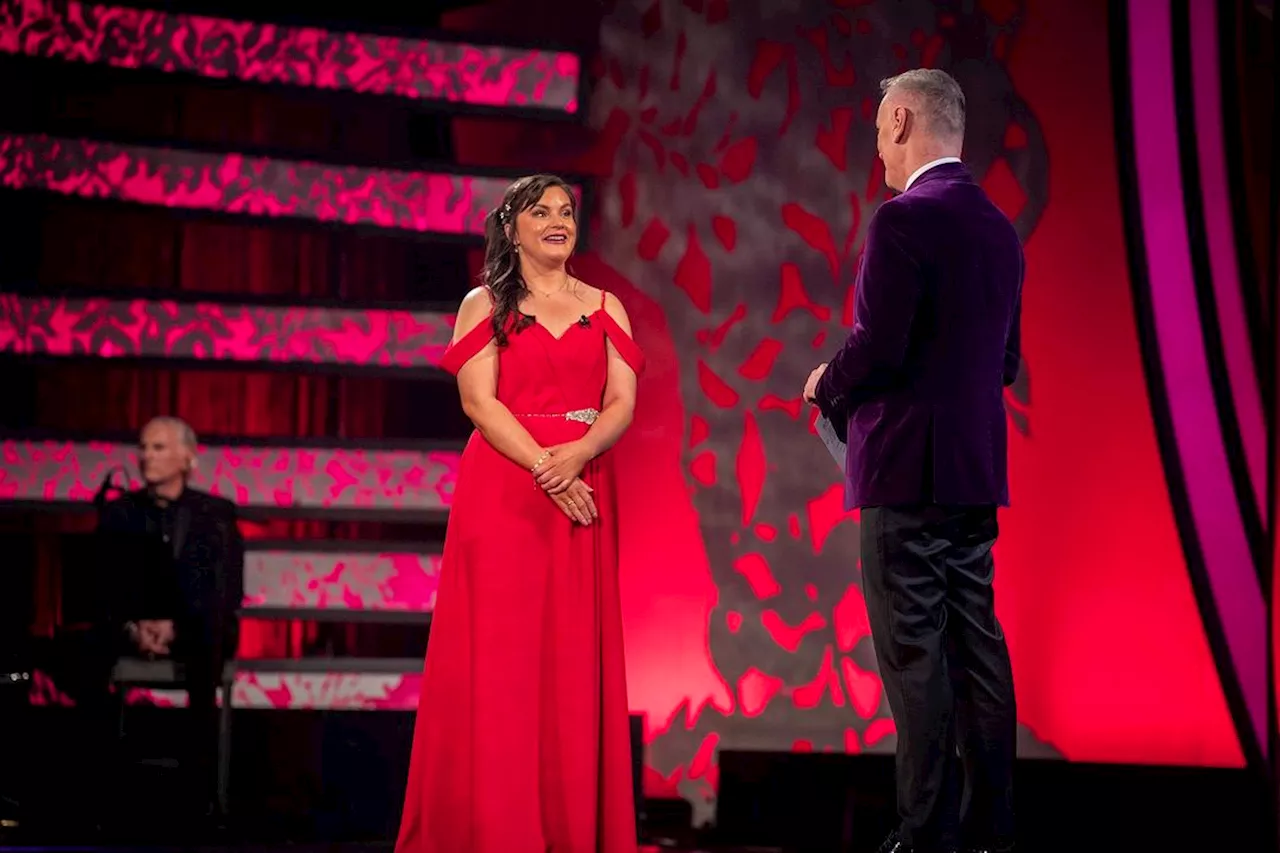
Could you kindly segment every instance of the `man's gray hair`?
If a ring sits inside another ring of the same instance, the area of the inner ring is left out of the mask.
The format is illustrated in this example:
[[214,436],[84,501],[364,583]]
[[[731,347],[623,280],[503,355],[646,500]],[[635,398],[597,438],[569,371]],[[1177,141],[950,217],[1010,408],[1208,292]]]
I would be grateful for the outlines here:
[[193,428],[183,419],[173,416],[158,416],[150,420],[147,425],[166,425],[175,429],[182,444],[194,453],[198,448],[198,437]]
[[892,92],[908,94],[916,101],[927,133],[940,139],[963,139],[965,127],[966,100],[962,89],[952,76],[939,69],[915,69],[882,80],[880,86],[882,95],[887,96]]

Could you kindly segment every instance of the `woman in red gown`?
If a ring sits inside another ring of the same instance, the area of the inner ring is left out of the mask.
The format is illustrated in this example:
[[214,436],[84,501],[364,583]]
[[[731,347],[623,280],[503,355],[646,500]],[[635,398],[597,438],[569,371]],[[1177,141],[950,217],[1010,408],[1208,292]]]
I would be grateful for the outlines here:
[[442,578],[428,648],[397,853],[634,853],[637,849],[618,575],[617,504],[610,449],[630,424],[643,356],[631,337],[628,317],[617,299],[572,277],[565,268],[576,238],[577,212],[572,190],[557,177],[539,175],[516,181],[486,221],[486,254],[482,283],[463,300],[443,366],[457,376],[463,407],[476,428],[462,456],[443,556]]

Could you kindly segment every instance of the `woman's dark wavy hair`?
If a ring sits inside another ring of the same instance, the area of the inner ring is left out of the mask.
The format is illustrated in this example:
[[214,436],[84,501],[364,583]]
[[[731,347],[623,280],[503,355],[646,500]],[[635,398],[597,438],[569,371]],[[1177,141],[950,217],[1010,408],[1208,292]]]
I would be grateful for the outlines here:
[[489,289],[494,301],[491,321],[496,345],[502,348],[508,344],[508,332],[522,330],[533,320],[519,312],[518,306],[528,291],[520,273],[519,255],[512,238],[517,215],[535,205],[549,188],[560,187],[570,198],[576,222],[578,213],[576,196],[568,183],[554,175],[540,174],[520,178],[508,187],[500,204],[487,214],[485,221],[485,258],[480,280]]

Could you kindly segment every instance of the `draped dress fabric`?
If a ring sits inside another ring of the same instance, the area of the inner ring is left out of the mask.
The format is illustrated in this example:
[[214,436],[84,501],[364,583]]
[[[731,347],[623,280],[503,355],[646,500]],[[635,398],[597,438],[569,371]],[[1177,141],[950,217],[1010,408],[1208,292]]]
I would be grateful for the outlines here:
[[[633,853],[637,850],[618,573],[617,502],[610,451],[589,462],[580,476],[593,490],[600,517],[588,527],[571,522],[536,483],[530,472],[498,452],[476,431],[462,456],[444,549],[441,582],[428,647],[397,853]],[[644,367],[644,354],[601,307],[558,337],[536,322],[509,334],[509,344],[499,350],[497,397],[544,448],[583,437],[589,425],[563,417],[567,412],[602,407],[610,344],[638,375]],[[493,339],[488,318],[446,350],[442,367],[455,374]]]

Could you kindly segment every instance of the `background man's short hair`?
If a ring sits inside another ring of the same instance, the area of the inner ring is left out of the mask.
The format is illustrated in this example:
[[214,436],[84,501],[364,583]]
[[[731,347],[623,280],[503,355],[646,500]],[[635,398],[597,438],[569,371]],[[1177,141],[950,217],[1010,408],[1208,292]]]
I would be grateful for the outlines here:
[[965,128],[966,100],[962,89],[951,75],[938,69],[916,69],[882,80],[880,86],[882,95],[887,96],[891,92],[909,94],[917,103],[927,132],[936,137],[950,139],[963,137]]
[[148,425],[159,424],[170,426],[175,429],[182,444],[194,453],[198,448],[198,436],[192,427],[183,419],[173,416],[159,416],[149,420]]

